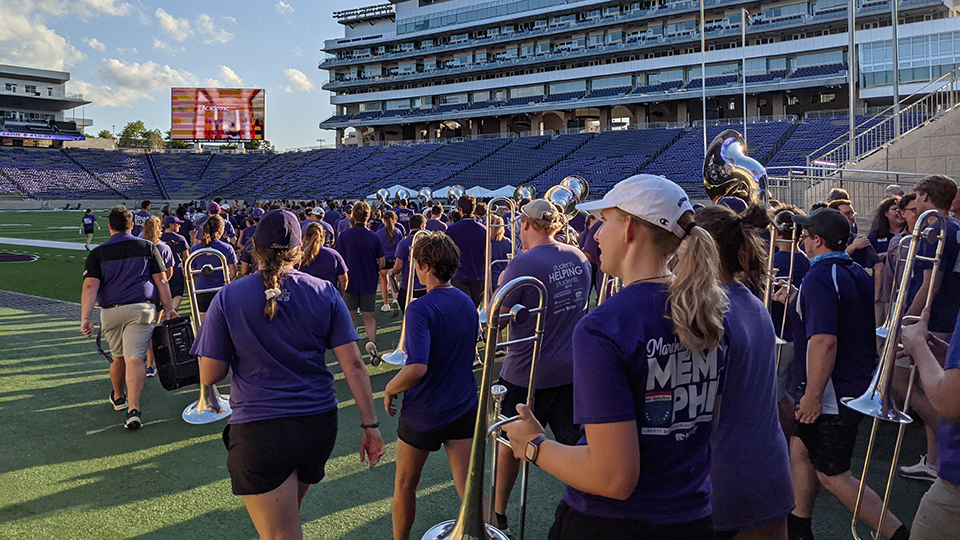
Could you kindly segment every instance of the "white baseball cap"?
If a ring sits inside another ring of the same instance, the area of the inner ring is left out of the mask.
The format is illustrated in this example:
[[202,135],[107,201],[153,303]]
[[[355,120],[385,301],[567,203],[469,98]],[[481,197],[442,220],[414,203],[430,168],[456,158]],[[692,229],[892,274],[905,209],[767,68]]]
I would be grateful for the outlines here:
[[694,211],[686,193],[680,186],[665,177],[646,174],[638,174],[630,177],[619,182],[599,200],[578,204],[575,208],[589,213],[600,219],[601,210],[612,208],[618,208],[627,213],[670,231],[682,239],[687,234],[678,224],[679,218],[687,211]]
[[322,207],[314,207],[311,213],[322,218],[325,214],[325,212]]

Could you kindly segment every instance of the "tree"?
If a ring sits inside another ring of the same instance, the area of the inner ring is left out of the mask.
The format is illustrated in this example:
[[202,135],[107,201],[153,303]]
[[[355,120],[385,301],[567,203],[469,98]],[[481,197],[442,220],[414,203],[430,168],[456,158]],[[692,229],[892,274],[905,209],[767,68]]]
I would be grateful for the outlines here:
[[274,150],[274,146],[270,142],[266,140],[257,140],[244,143],[245,150]]
[[158,150],[165,147],[165,142],[159,129],[145,131],[142,138],[146,145],[150,150]]
[[143,122],[139,120],[126,123],[121,133],[119,145],[122,147],[143,147],[144,145],[143,137],[147,131]]
[[167,130],[165,133],[164,139],[166,142],[166,148],[171,149],[188,149],[190,145],[187,141],[181,140],[174,140],[172,137],[172,130]]
[[104,139],[112,139],[113,135],[107,130],[102,130],[97,134],[97,138]]

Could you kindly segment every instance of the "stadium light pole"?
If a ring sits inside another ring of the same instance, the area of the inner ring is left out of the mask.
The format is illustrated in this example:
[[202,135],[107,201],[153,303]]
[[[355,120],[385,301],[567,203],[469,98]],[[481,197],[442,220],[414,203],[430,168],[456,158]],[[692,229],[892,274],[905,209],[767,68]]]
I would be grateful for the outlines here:
[[856,130],[855,107],[857,78],[856,74],[857,64],[855,49],[855,12],[857,0],[849,0],[848,9],[848,77],[849,94],[848,96],[849,104],[849,149],[848,162],[855,157],[855,146]]
[[705,0],[700,0],[700,27],[701,49],[701,90],[702,104],[703,140],[704,158],[706,158],[707,150],[708,146],[706,125],[707,107],[705,78],[706,80],[705,65],[705,55],[706,51],[705,44],[705,8],[704,6]]
[[899,80],[899,68],[898,51],[899,47],[898,38],[898,0],[891,0],[892,22],[892,43],[893,49],[892,53],[893,67],[893,83],[894,121],[894,138],[899,137],[901,133],[900,105]]
[[746,38],[746,25],[749,14],[745,7],[741,7],[742,51],[742,86],[743,108],[743,133],[744,143],[747,144],[747,123],[748,115],[747,111],[746,78]]

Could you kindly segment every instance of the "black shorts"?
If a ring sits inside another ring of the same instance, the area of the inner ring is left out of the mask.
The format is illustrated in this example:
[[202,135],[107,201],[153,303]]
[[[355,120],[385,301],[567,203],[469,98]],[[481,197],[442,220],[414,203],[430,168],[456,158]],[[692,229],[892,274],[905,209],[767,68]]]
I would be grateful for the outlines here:
[[711,519],[707,517],[684,523],[664,525],[652,524],[637,520],[608,518],[586,515],[572,508],[562,499],[555,512],[555,520],[548,533],[548,540],[606,540],[610,538],[628,538],[634,540],[682,540],[709,539],[712,535]]
[[363,294],[359,295],[353,293],[343,292],[342,296],[347,307],[351,314],[355,314],[359,307],[360,313],[369,313],[374,311],[376,300],[376,294]]
[[[534,410],[535,416],[543,426],[549,425],[556,440],[564,445],[575,445],[581,437],[581,427],[573,422],[573,384],[558,387],[538,389],[535,393]],[[505,386],[508,390],[501,405],[501,414],[511,417],[516,415],[516,406],[527,401],[527,388],[512,384],[500,378],[497,384]]]
[[480,280],[453,279],[450,284],[459,289],[469,296],[474,303],[478,308],[483,298],[484,281]]
[[228,424],[223,432],[223,440],[228,452],[227,466],[232,482],[232,487],[234,495],[253,495],[267,493],[277,488],[296,470],[299,481],[309,484],[318,483],[325,475],[325,464],[334,449],[338,424],[337,409],[328,412],[315,415],[272,419],[239,424]]
[[795,434],[803,443],[808,451],[810,460],[815,470],[827,476],[835,476],[850,470],[852,457],[858,434],[858,428],[864,416],[843,405],[839,406],[839,414],[822,414],[813,424],[795,423]]
[[394,268],[396,259],[395,257],[386,257],[385,260],[385,265],[383,269],[384,270],[390,270],[390,269]]
[[411,446],[420,450],[431,452],[441,449],[444,442],[452,440],[473,439],[477,417],[477,409],[475,407],[451,423],[429,432],[423,432],[409,426],[404,419],[402,412],[398,422],[397,434],[399,439]]
[[171,297],[175,297],[184,295],[185,289],[185,279],[182,273],[178,274],[176,271],[173,276],[169,281],[169,285],[171,293]]
[[[402,310],[406,309],[407,288],[401,288],[398,294],[398,301]],[[415,290],[413,294],[414,299],[424,296],[427,292],[425,288],[420,290]]]
[[217,293],[215,292],[206,292],[204,293],[198,293],[196,296],[196,300],[199,312],[205,314]]

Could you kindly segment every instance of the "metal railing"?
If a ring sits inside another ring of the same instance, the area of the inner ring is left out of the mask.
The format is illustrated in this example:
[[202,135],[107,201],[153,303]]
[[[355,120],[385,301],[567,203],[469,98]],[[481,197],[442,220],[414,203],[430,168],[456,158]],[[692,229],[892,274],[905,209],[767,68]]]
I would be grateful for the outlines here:
[[796,167],[770,167],[766,169],[768,177],[768,188],[771,198],[787,204],[792,204],[807,212],[816,202],[825,202],[831,189],[836,188],[845,189],[850,195],[851,200],[855,201],[863,216],[868,219],[869,211],[877,207],[883,199],[886,187],[892,184],[911,185],[926,175],[918,173],[911,173],[887,171],[871,171],[828,166],[800,166]]
[[854,164],[898,140],[907,134],[933,121],[960,105],[960,87],[957,80],[960,73],[960,66],[924,86],[909,96],[857,126],[855,136],[851,141],[849,132],[829,142],[811,153],[807,159],[808,166],[816,162],[830,162],[842,167]]

